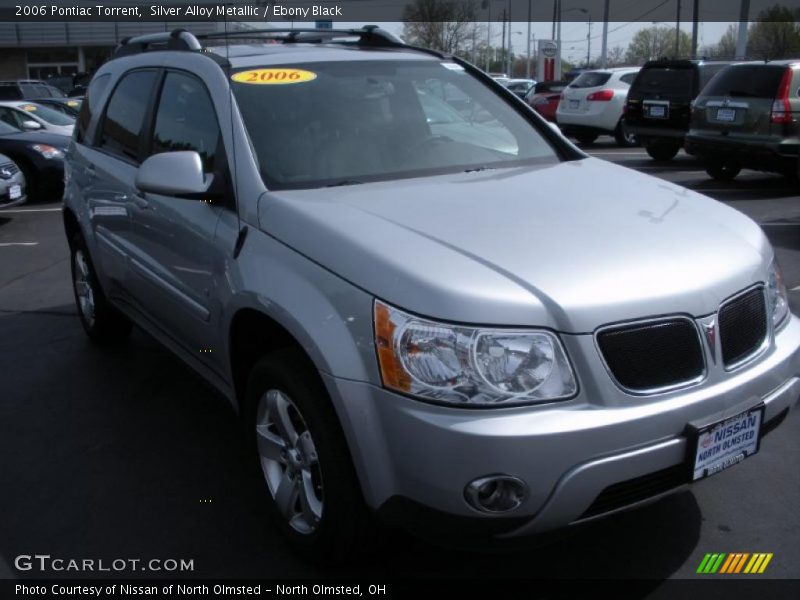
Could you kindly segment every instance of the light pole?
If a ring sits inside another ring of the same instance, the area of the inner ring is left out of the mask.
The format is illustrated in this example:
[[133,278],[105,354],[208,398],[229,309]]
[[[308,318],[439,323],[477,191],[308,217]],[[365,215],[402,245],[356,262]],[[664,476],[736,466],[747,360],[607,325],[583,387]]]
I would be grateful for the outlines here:
[[591,47],[591,35],[592,25],[591,16],[590,14],[588,23],[587,44],[587,55],[586,66],[588,69],[590,65]]
[[601,68],[607,68],[607,60],[608,30],[610,6],[610,0],[605,0],[604,4],[603,27],[601,50]]

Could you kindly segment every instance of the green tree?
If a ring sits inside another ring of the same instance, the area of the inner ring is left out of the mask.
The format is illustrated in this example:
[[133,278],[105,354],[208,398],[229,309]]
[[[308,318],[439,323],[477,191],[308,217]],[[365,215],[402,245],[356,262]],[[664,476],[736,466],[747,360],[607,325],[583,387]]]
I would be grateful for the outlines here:
[[797,55],[800,51],[800,30],[796,21],[797,13],[783,6],[776,5],[761,12],[757,18],[757,22],[748,29],[748,37],[747,52],[749,57],[760,59],[775,59],[790,58]]
[[675,46],[676,32],[675,28],[663,26],[654,26],[647,29],[642,29],[635,34],[628,47],[625,58],[627,64],[641,64],[647,61],[665,57],[677,58],[682,57],[688,57],[691,53],[691,37],[682,30],[679,35],[679,49],[678,56],[675,55]]
[[406,41],[411,44],[438,50],[468,58],[477,54],[477,47],[482,37],[482,31],[475,18],[477,9],[475,0],[415,0],[404,8],[403,16],[404,28],[403,34]]

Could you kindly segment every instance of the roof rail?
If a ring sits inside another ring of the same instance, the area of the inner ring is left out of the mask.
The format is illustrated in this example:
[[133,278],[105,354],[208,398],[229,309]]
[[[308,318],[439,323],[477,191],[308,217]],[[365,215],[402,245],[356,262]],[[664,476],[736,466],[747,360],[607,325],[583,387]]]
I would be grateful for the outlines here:
[[142,35],[123,39],[117,47],[112,58],[117,58],[154,50],[162,50],[201,51],[202,47],[197,38],[191,33],[184,29],[176,29],[170,32]]
[[376,25],[367,25],[360,29],[327,29],[305,28],[277,28],[242,30],[223,32],[217,32],[199,35],[196,39],[207,40],[235,38],[250,38],[259,39],[263,37],[270,39],[275,39],[284,43],[318,43],[334,41],[338,38],[347,38],[358,37],[360,44],[376,47],[390,47],[403,46],[404,42],[400,38]]

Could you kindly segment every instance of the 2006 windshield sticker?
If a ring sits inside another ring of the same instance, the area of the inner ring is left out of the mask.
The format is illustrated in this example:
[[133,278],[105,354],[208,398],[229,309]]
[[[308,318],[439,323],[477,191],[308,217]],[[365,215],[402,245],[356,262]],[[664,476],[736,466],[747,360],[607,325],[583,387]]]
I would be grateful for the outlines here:
[[257,85],[275,85],[292,84],[308,82],[313,80],[317,77],[316,73],[306,70],[290,68],[263,68],[238,72],[232,75],[231,79],[236,82]]

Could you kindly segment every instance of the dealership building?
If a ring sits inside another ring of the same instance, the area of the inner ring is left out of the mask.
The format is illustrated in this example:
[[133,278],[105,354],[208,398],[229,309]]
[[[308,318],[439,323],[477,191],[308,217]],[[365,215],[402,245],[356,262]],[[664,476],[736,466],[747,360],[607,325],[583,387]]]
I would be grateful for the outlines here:
[[[46,79],[50,77],[92,72],[109,58],[115,47],[122,39],[136,35],[167,31],[183,26],[198,34],[219,31],[224,27],[224,23],[208,22],[178,23],[174,22],[87,22],[28,22],[20,23],[0,22],[0,80],[19,79]],[[237,23],[228,23],[230,29],[244,26]]]

